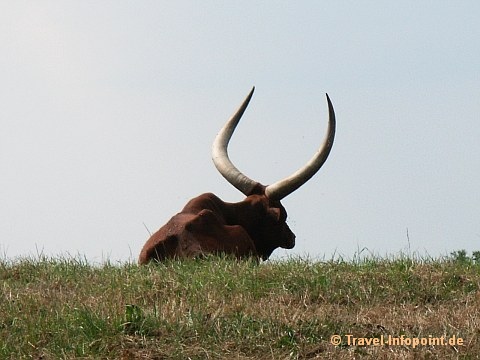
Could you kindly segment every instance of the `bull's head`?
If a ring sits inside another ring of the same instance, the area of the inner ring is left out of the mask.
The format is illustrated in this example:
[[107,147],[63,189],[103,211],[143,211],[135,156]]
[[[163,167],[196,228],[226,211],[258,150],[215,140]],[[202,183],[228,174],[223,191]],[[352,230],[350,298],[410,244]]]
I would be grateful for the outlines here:
[[289,176],[268,186],[263,185],[249,178],[237,169],[229,158],[227,148],[234,131],[249,103],[254,91],[254,87],[236,112],[227,122],[217,135],[212,146],[212,158],[217,169],[227,181],[248,197],[244,200],[253,203],[263,203],[265,216],[251,232],[256,241],[256,247],[263,258],[267,258],[276,247],[291,249],[295,244],[295,236],[291,231],[286,223],[287,212],[280,202],[285,197],[293,192],[309,180],[322,166],[328,157],[334,141],[336,123],[334,110],[327,93],[327,100],[329,112],[328,130],[325,138],[314,156],[301,168]]

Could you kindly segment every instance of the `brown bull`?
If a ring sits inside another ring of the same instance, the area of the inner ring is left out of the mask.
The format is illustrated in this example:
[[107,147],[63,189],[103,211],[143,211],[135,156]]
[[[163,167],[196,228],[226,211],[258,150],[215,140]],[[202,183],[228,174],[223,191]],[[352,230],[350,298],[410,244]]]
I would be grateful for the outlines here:
[[316,173],[327,159],[333,144],[335,132],[335,117],[334,110],[328,95],[329,120],[326,138],[315,154],[305,166],[288,177],[273,184],[265,186],[247,177],[232,164],[227,153],[228,143],[252,96],[254,88],[237,111],[219,132],[212,146],[212,158],[219,172],[234,186],[247,197],[242,201],[235,203],[227,203],[210,193],[203,194],[189,201],[182,211],[174,216],[162,227],[148,239],[139,256],[139,264],[145,264],[152,260],[161,261],[167,258],[175,258],[194,257],[210,253],[223,253],[241,258],[250,256],[266,260],[277,247],[292,249],[295,244],[295,236],[286,223],[287,212],[279,201],[300,187]]

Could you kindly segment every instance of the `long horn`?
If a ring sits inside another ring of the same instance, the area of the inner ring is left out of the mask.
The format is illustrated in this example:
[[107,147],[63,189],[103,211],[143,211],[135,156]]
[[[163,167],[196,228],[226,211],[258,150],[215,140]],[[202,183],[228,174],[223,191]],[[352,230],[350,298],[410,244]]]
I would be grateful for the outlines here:
[[329,120],[327,134],[323,142],[315,154],[306,165],[288,177],[266,187],[265,192],[266,196],[273,200],[280,200],[293,192],[309,180],[322,166],[328,157],[332,147],[334,140],[336,124],[334,109],[327,93],[327,98],[329,113]]
[[235,129],[250,101],[255,88],[253,87],[249,94],[236,112],[223,127],[217,135],[212,146],[212,159],[217,169],[225,179],[244,194],[247,196],[251,194],[253,190],[258,184],[257,182],[247,177],[236,168],[230,160],[227,151],[228,144]]

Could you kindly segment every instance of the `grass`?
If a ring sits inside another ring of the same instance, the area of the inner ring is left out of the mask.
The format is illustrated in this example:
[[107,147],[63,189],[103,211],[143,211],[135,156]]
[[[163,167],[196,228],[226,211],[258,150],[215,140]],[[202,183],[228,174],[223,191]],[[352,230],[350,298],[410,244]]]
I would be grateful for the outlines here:
[[[341,260],[318,262],[296,259],[258,264],[251,261],[238,261],[219,257],[139,267],[134,264],[92,266],[79,259],[23,259],[12,261],[0,260],[0,359],[32,358],[39,359],[300,359],[327,358],[350,359],[418,359],[476,359],[480,351],[480,263],[458,251],[448,258],[420,260],[401,256],[394,259],[374,258],[350,261]],[[403,345],[361,346],[361,339],[381,338],[407,339],[462,338],[465,344],[441,345],[434,343],[414,347],[404,341]],[[331,335],[341,335],[341,342],[337,347],[330,343]]]

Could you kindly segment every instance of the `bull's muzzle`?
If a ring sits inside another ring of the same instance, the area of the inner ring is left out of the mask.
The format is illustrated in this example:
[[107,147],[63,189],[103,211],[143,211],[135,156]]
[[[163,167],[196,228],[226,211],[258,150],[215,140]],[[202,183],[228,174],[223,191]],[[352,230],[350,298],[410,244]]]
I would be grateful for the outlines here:
[[286,241],[284,246],[282,246],[286,249],[292,249],[295,245],[295,234],[289,230],[290,233],[286,236]]

